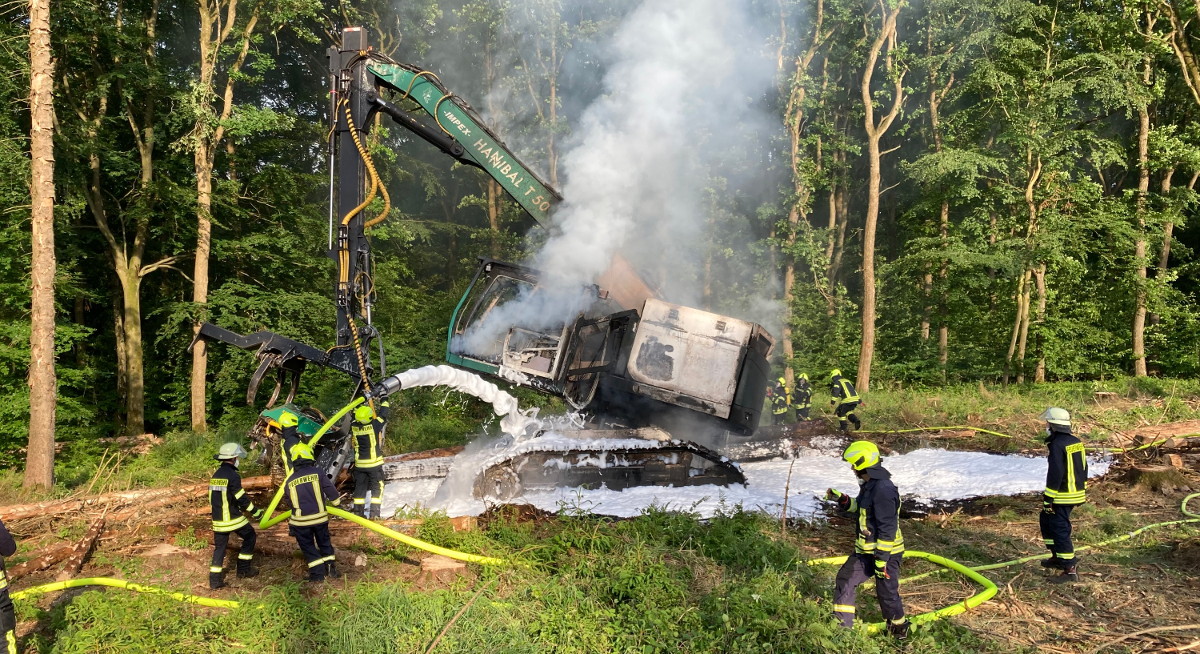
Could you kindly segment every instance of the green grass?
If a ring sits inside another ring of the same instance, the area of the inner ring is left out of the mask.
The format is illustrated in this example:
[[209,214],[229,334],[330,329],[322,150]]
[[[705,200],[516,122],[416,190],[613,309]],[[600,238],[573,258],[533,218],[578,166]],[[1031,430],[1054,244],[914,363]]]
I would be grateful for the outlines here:
[[[804,534],[780,537],[776,521],[756,514],[734,513],[703,522],[685,514],[657,511],[633,520],[617,521],[577,517],[536,524],[497,521],[486,531],[453,533],[435,519],[427,520],[421,535],[443,539],[439,544],[517,558],[528,564],[503,570],[477,569],[478,576],[439,590],[417,590],[402,582],[363,581],[341,588],[331,585],[311,597],[292,583],[242,597],[242,607],[231,611],[200,608],[158,596],[110,590],[84,592],[39,615],[43,627],[29,643],[31,651],[68,653],[104,651],[141,652],[423,652],[481,586],[485,590],[436,646],[435,652],[682,653],[856,652],[869,653],[900,651],[888,637],[840,629],[833,624],[829,604],[833,569],[815,571],[797,563],[804,556],[791,540]],[[917,630],[908,649],[936,654],[1012,651],[1007,644],[986,642],[949,622]],[[876,615],[872,593],[864,592],[859,602],[866,616]]]
[[[939,387],[923,387],[873,390],[863,394],[864,404],[857,413],[864,419],[864,429],[909,429],[919,427],[970,425],[1004,433],[1025,442],[1038,440],[1044,424],[1036,418],[1048,406],[1060,406],[1072,412],[1073,419],[1091,439],[1104,441],[1114,430],[1124,430],[1135,426],[1200,418],[1200,407],[1193,401],[1200,397],[1200,379],[1119,378],[1103,382],[1066,382],[1001,386],[978,383]],[[1094,394],[1101,391],[1117,393],[1117,399],[1097,402]],[[816,397],[813,406],[825,406],[826,398]]]

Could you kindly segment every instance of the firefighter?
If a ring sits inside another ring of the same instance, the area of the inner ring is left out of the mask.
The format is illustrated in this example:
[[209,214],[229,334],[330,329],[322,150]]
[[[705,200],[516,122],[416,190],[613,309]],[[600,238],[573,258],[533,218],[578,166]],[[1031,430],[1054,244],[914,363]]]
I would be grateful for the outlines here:
[[247,453],[238,443],[230,442],[222,445],[214,458],[221,462],[210,480],[209,496],[212,514],[212,527],[214,548],[209,575],[209,585],[212,590],[227,586],[224,582],[224,558],[231,534],[237,534],[241,540],[241,548],[237,558],[236,573],[239,578],[255,577],[260,571],[252,565],[256,537],[256,532],[242,512],[250,512],[255,520],[262,518],[263,510],[256,507],[241,485],[241,479],[238,469],[240,459]]
[[279,433],[280,452],[285,475],[291,475],[291,462],[292,458],[291,451],[296,444],[301,442],[301,437],[298,431],[299,418],[296,414],[284,409],[280,414],[278,422],[271,420],[268,424],[268,431],[273,429]]
[[854,412],[855,408],[860,404],[861,399],[851,381],[842,377],[840,370],[835,369],[831,371],[831,405],[835,407],[835,412],[839,421],[839,430],[844,433],[849,433],[848,422],[853,424],[855,430],[861,429],[861,422]]
[[909,627],[899,593],[899,583],[904,544],[899,522],[900,497],[890,473],[882,467],[878,447],[867,441],[854,441],[844,451],[841,458],[851,465],[860,485],[857,497],[853,498],[833,488],[827,490],[826,499],[835,500],[839,509],[856,520],[855,550],[839,570],[836,577],[834,604],[834,615],[845,629],[851,627],[854,621],[856,588],[874,576],[878,602],[890,634],[898,639],[907,638]]
[[1042,498],[1042,510],[1039,516],[1040,529],[1045,545],[1052,555],[1041,563],[1043,567],[1062,570],[1060,575],[1051,579],[1055,584],[1078,581],[1077,562],[1071,538],[1072,528],[1070,517],[1074,508],[1086,501],[1086,483],[1088,471],[1084,444],[1071,432],[1070,412],[1058,407],[1050,407],[1038,417],[1047,423],[1045,434],[1048,448],[1048,468],[1045,489]]
[[767,393],[773,416],[773,425],[780,425],[785,424],[788,410],[792,403],[792,398],[791,393],[787,386],[786,379],[782,374],[778,379],[768,386]]
[[808,377],[806,373],[801,373],[798,377],[795,388],[793,392],[793,406],[795,407],[798,420],[808,420],[811,406],[811,399],[812,389]]
[[316,467],[312,450],[306,443],[298,443],[292,447],[292,471],[286,480],[284,486],[292,507],[289,522],[289,534],[295,538],[308,566],[308,582],[323,582],[327,576],[335,578],[340,576],[335,564],[335,558],[328,525],[327,501],[334,506],[338,505],[338,494],[332,483],[321,470]]
[[[385,400],[381,403],[378,415],[369,404],[364,403],[355,409],[351,430],[355,454],[353,509],[355,514],[372,519],[380,519],[384,484],[382,447],[384,426],[390,412],[389,403]],[[368,492],[370,496],[369,507],[367,503]]]
[[[11,600],[8,588],[8,582],[2,558],[0,560],[0,630],[3,641],[0,646],[5,654],[16,654],[16,623],[14,606]],[[14,539],[1,520],[0,523],[0,557],[10,557],[16,553],[17,547]]]

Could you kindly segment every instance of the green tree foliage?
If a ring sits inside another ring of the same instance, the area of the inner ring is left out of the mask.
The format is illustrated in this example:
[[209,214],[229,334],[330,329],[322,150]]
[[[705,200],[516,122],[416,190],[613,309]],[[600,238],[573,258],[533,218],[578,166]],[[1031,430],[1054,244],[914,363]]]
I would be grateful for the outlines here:
[[[1132,320],[1139,286],[1145,292],[1147,362],[1151,374],[1190,375],[1200,371],[1200,319],[1194,212],[1200,159],[1200,110],[1190,52],[1200,51],[1191,4],[1054,3],[1047,0],[930,0],[909,5],[900,15],[895,53],[906,67],[903,110],[882,142],[884,187],[878,227],[878,334],[873,377],[878,384],[1098,378],[1133,370]],[[324,348],[334,344],[333,266],[328,249],[325,48],[345,24],[366,24],[379,48],[398,60],[426,67],[477,109],[535,170],[556,181],[585,109],[604,93],[612,37],[640,3],[569,0],[422,0],[395,9],[381,2],[325,7],[312,19],[262,27],[237,81],[236,109],[222,125],[228,138],[215,155],[210,320],[242,333],[266,329]],[[113,263],[114,249],[132,252],[141,229],[145,236],[140,282],[147,432],[187,427],[190,326],[198,314],[188,274],[195,241],[196,185],[188,141],[197,56],[194,5],[69,0],[54,20],[59,74],[64,81],[59,104],[60,439],[88,439],[127,428],[129,396],[118,354],[125,328],[117,320],[123,297]],[[706,154],[695,220],[699,248],[669,269],[697,293],[679,300],[763,322],[778,336],[789,325],[790,365],[811,375],[855,368],[859,350],[862,239],[867,197],[863,106],[857,87],[867,61],[861,0],[746,0],[741,4],[776,36],[743,46],[778,60],[775,91],[751,98],[731,89],[722,99],[730,128],[753,110],[773,114],[773,128],[742,134],[693,133],[697,150]],[[546,236],[478,170],[460,165],[383,119],[368,144],[394,201],[388,219],[372,231],[379,299],[375,314],[390,371],[440,362],[451,311],[481,255],[523,260]],[[0,427],[8,454],[24,441],[28,318],[24,77],[22,8],[12,4],[1,27],[2,98],[16,109],[0,116],[0,391]],[[243,402],[253,354],[215,345],[209,351],[209,419],[223,430],[244,427],[254,414]],[[432,392],[407,394],[397,409],[413,425],[407,440],[475,430],[485,410]],[[299,401],[327,409],[344,401],[349,385],[333,373],[309,370]],[[1150,189],[1139,206],[1138,119],[1148,110]],[[139,145],[150,127],[153,175],[145,185]],[[113,242],[97,227],[95,201],[103,201]],[[896,79],[879,74],[874,91],[891,94]],[[614,92],[655,93],[631,80]]]

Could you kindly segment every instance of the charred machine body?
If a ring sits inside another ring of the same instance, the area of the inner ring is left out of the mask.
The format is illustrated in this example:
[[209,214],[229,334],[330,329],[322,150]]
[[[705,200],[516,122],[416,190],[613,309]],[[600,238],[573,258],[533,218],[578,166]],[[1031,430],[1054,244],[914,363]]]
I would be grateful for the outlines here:
[[[662,301],[619,256],[610,271],[583,290],[582,308],[564,319],[525,314],[505,317],[505,304],[546,290],[538,271],[515,264],[485,259],[451,319],[446,359],[454,365],[559,396],[611,427],[637,428],[653,424],[668,430],[674,440],[689,441],[701,430],[720,430],[749,435],[757,426],[769,374],[770,335],[758,324]],[[365,394],[375,399],[400,389],[395,377],[386,377],[382,346],[373,357],[371,345],[378,335],[372,316],[376,295],[368,229],[386,218],[391,203],[364,143],[377,114],[382,113],[454,159],[485,171],[545,229],[555,231],[550,214],[562,197],[515,157],[467,104],[444,87],[430,71],[393,61],[369,48],[365,29],[345,28],[340,46],[329,48],[331,208],[329,257],[335,262],[334,294],[337,316],[332,347],[318,348],[266,330],[244,336],[205,322],[192,342],[216,341],[255,351],[258,364],[247,391],[247,402],[254,405],[260,382],[272,377],[276,386],[266,406],[293,402],[302,372],[310,363],[339,370],[354,380],[351,397]],[[321,441],[327,473],[334,476],[349,459],[344,431]],[[383,211],[372,218],[365,209],[377,198],[383,198]],[[570,461],[570,452],[561,452],[561,461]]]

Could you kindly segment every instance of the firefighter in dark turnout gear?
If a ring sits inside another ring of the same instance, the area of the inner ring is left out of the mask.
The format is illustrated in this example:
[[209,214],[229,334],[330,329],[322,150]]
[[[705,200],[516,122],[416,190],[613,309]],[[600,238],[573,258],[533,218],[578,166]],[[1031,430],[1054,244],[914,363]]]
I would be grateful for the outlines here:
[[1047,421],[1046,440],[1049,452],[1046,485],[1042,499],[1042,510],[1039,516],[1040,530],[1045,544],[1052,557],[1042,562],[1042,566],[1062,570],[1061,575],[1052,579],[1056,583],[1070,582],[1078,579],[1076,558],[1071,538],[1072,528],[1070,517],[1074,508],[1086,501],[1086,485],[1088,470],[1084,445],[1071,433],[1070,414],[1065,409],[1054,407],[1047,409],[1039,418]]
[[[0,640],[0,647],[5,654],[16,654],[16,629],[15,610],[10,597],[7,577],[2,559],[0,559]],[[0,523],[0,557],[10,557],[16,553],[17,547],[14,539],[1,520]]]
[[285,476],[291,474],[292,468],[292,448],[302,440],[301,436],[298,431],[299,418],[296,414],[285,410],[280,413],[278,424],[273,421],[267,426],[278,428],[280,435],[280,450]]
[[835,408],[835,412],[839,421],[839,428],[843,433],[848,433],[848,421],[854,425],[854,430],[861,429],[861,422],[854,412],[855,408],[860,404],[861,399],[851,381],[841,376],[841,370],[835,369],[831,371],[831,403]]
[[[355,465],[353,476],[355,485],[353,499],[354,513],[370,519],[380,519],[384,484],[382,447],[384,426],[390,412],[389,404],[385,399],[381,404],[378,416],[370,405],[364,403],[355,409],[351,430],[354,445]],[[370,501],[368,507],[367,498],[370,492]]]
[[837,572],[833,610],[842,627],[850,628],[854,621],[856,588],[874,576],[877,597],[881,611],[887,622],[887,631],[898,639],[907,638],[909,627],[899,592],[899,583],[904,544],[899,522],[900,497],[889,472],[882,467],[878,447],[867,441],[854,441],[844,450],[842,458],[850,464],[859,480],[860,488],[858,495],[853,499],[833,488],[827,490],[826,499],[835,500],[840,510],[856,519],[855,551]]
[[262,516],[263,510],[257,508],[241,486],[241,479],[238,469],[239,459],[247,453],[238,443],[224,443],[214,458],[222,462],[210,479],[209,496],[212,514],[212,525],[214,548],[209,575],[209,585],[212,590],[224,587],[224,558],[231,534],[238,534],[242,544],[237,558],[236,571],[238,577],[245,578],[256,576],[259,572],[252,564],[256,539],[256,532],[242,512],[250,512],[256,521]]
[[781,375],[778,379],[768,386],[767,391],[767,396],[770,403],[772,412],[774,425],[781,425],[786,423],[787,412],[792,403],[792,398],[791,393],[787,386],[785,377]]
[[798,377],[795,388],[793,392],[793,406],[795,407],[798,420],[808,420],[811,406],[811,401],[812,389],[807,374],[801,373]]
[[321,582],[328,576],[336,578],[340,576],[335,564],[335,557],[328,525],[327,501],[335,507],[338,503],[338,494],[332,483],[315,464],[312,450],[306,443],[300,443],[291,448],[294,455],[291,473],[285,481],[284,486],[291,505],[291,515],[289,519],[289,534],[295,538],[308,566],[308,582]]

